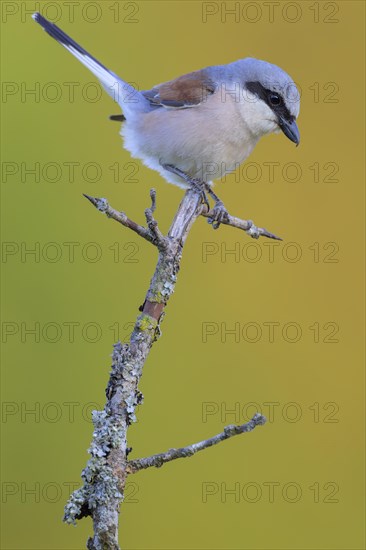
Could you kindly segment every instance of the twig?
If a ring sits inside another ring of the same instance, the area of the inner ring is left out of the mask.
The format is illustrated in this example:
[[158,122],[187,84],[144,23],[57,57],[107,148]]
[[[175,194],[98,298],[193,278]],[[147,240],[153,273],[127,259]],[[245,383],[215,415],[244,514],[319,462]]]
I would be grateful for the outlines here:
[[210,438],[188,446],[176,449],[177,448],[169,449],[167,452],[140,459],[129,461],[127,465],[127,473],[135,473],[142,469],[153,467],[159,468],[164,464],[173,460],[192,456],[196,453],[219,443],[236,435],[252,431],[257,425],[262,425],[266,422],[266,418],[257,412],[250,421],[242,425],[238,426],[232,425],[225,427],[223,432]]
[[[239,218],[230,215],[225,219],[221,220],[220,224],[224,225],[228,225],[233,227],[245,231],[251,238],[257,239],[261,236],[272,239],[277,240],[282,240],[282,238],[275,235],[264,228],[257,227],[252,220],[243,220]],[[208,211],[207,206],[203,205],[201,215],[209,219],[212,218],[213,210]],[[215,226],[212,227],[215,229]]]
[[92,197],[86,194],[82,194],[101,212],[104,213],[109,217],[113,219],[124,226],[130,229],[148,241],[154,244],[154,237],[148,229],[140,225],[128,218],[124,212],[113,209],[105,198],[100,198]]
[[156,193],[155,189],[151,189],[150,192],[151,203],[152,201],[151,207],[145,210],[145,216],[150,233],[153,237],[153,243],[160,249],[165,249],[166,245],[166,239],[163,235],[158,227],[158,224],[153,215],[156,208]]

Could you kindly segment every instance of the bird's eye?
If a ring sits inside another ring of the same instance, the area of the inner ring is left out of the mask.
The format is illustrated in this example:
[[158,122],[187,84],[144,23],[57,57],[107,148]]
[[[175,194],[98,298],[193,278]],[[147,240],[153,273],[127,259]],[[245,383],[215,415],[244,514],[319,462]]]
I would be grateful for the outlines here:
[[275,106],[276,106],[280,105],[282,100],[280,96],[278,94],[274,93],[270,93],[269,96],[270,103]]

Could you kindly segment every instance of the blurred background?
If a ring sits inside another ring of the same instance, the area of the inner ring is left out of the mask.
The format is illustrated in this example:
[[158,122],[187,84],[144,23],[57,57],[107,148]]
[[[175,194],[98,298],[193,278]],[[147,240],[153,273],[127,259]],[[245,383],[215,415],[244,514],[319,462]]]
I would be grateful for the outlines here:
[[227,226],[214,232],[204,219],[197,220],[186,243],[178,283],[162,325],[163,335],[148,357],[140,387],[146,399],[128,436],[133,459],[198,441],[220,432],[228,424],[246,422],[257,410],[268,417],[267,425],[197,455],[129,478],[121,515],[120,538],[123,549],[364,549],[363,341],[364,141],[364,2],[284,2],[114,1],[96,2],[2,2],[2,438],[2,544],[4,549],[80,550],[93,530],[89,518],[74,528],[62,524],[63,507],[71,491],[79,485],[92,433],[91,410],[103,407],[113,342],[127,339],[158,259],[155,248],[97,213],[81,194],[107,197],[111,204],[142,224],[151,186],[157,188],[157,220],[166,232],[182,197],[182,190],[165,183],[158,174],[146,168],[123,149],[118,124],[107,119],[120,111],[91,74],[35,24],[30,16],[36,9],[58,25],[112,70],[143,89],[203,67],[252,56],[280,65],[300,85],[302,97],[299,125],[302,144],[297,148],[281,134],[262,139],[246,164],[215,187],[231,214],[250,219],[283,237],[283,242],[255,241]]

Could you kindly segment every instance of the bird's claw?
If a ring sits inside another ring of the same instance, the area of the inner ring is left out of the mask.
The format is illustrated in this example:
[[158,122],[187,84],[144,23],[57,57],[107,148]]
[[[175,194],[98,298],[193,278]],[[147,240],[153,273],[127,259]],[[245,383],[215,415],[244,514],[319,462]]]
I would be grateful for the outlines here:
[[220,200],[216,202],[214,207],[212,211],[212,215],[208,219],[208,223],[210,223],[215,230],[218,229],[221,224],[222,223],[228,220],[229,216],[228,212],[224,205],[222,201],[221,202]]

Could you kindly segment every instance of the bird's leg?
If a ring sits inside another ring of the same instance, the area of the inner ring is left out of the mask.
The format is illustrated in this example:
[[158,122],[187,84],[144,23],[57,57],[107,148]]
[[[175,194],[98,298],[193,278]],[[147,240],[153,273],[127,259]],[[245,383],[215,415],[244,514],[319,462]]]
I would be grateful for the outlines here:
[[209,194],[215,201],[215,205],[213,209],[212,216],[208,219],[208,223],[212,224],[213,229],[218,229],[221,223],[227,220],[229,216],[228,212],[223,203],[220,199],[213,191],[209,185],[207,185],[207,190]]
[[229,215],[223,203],[215,193],[214,193],[209,184],[199,179],[192,178],[182,170],[170,164],[162,164],[163,168],[179,176],[198,192],[199,192],[202,198],[202,202],[207,205],[208,211],[210,211],[210,206],[207,198],[206,191],[215,200],[215,205],[212,211],[212,215],[208,219],[208,223],[212,224],[213,229],[218,229],[220,225],[223,221],[227,220]]
[[206,189],[209,193],[209,187],[203,180],[192,178],[182,170],[173,165],[169,164],[162,164],[162,167],[168,171],[177,175],[185,181],[190,184],[191,187],[198,192],[201,197],[203,203],[207,206],[208,210],[210,210],[210,205],[206,193]]

